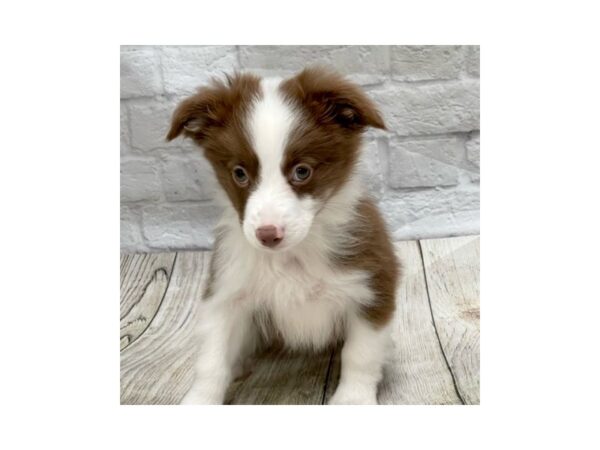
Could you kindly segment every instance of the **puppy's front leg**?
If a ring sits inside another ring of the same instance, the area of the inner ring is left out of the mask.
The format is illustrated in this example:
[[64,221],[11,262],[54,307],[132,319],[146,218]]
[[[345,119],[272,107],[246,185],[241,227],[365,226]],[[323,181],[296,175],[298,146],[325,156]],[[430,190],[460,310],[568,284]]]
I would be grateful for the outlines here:
[[382,370],[387,354],[390,336],[389,331],[389,325],[377,328],[360,316],[352,316],[348,322],[345,342],[342,351],[340,380],[335,393],[330,400],[328,404],[377,404],[377,387],[382,375]]
[[232,379],[232,371],[243,351],[253,343],[251,333],[251,313],[228,299],[216,298],[206,299],[201,310],[198,337],[199,351],[195,365],[195,379],[190,389],[184,397],[181,404],[222,404],[228,387]]

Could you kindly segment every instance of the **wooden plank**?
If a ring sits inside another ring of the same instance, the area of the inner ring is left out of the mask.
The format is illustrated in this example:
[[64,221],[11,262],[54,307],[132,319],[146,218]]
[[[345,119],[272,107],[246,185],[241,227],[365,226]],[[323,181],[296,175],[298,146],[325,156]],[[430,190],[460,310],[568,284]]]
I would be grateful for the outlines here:
[[[389,361],[384,368],[383,379],[379,386],[378,399],[379,404],[429,404],[441,405],[462,403],[455,390],[451,374],[445,361],[433,324],[420,252],[416,241],[395,243],[396,252],[403,265],[402,279],[397,291],[397,308],[392,327],[392,348]],[[334,358],[326,395],[326,401],[333,395],[339,378],[340,364],[340,352],[338,351]]]
[[[178,253],[168,289],[162,304],[151,325],[137,341],[121,353],[121,404],[178,404],[191,383],[193,371],[192,364],[196,347],[191,335],[194,321],[198,320],[195,305],[200,301],[209,257],[209,253]],[[226,403],[233,404],[321,404],[331,352],[315,354],[294,353],[280,349],[272,349],[255,357],[249,375],[233,382],[228,391]]]
[[[478,316],[478,301],[475,309],[470,302],[458,312],[445,303],[455,304],[456,300],[448,301],[449,286],[462,286],[464,292],[470,286],[464,273],[449,275],[452,270],[440,263],[440,253],[447,261],[448,254],[463,249],[461,245],[443,244],[451,248],[423,241],[433,312],[430,307],[419,248],[416,242],[397,243],[396,247],[404,266],[404,275],[398,291],[398,307],[393,326],[393,351],[379,391],[379,402],[383,404],[452,404],[461,403],[433,325],[432,314],[440,327],[438,331],[455,377],[458,389],[466,403],[479,403],[479,368],[478,319],[476,335],[458,336],[457,318],[471,322]],[[145,331],[130,324],[128,330],[137,340],[130,339],[126,333],[124,344],[131,342],[121,353],[121,403],[126,404],[178,404],[192,382],[192,365],[195,348],[192,333],[197,318],[196,305],[200,300],[207,272],[209,252],[162,255],[123,255],[121,262],[122,312],[124,323],[134,322],[137,311],[150,311],[143,316],[150,317]],[[318,404],[329,399],[337,385],[340,367],[340,351],[326,352],[316,355],[296,354],[273,349],[256,357],[250,374],[234,382],[228,391],[227,402],[234,404]],[[451,257],[455,265],[470,267],[471,275],[478,262],[478,239],[476,252]],[[169,285],[161,301],[157,302],[158,295],[151,293]],[[475,296],[469,294],[468,298],[478,298],[478,283]],[[170,260],[173,272],[167,271]]]
[[421,241],[426,274],[434,321],[444,353],[453,374],[458,391],[466,404],[480,404],[480,353],[479,342],[480,334],[479,269],[480,241],[478,235],[458,238],[427,240]]
[[121,255],[121,303],[120,334],[121,350],[136,340],[148,327],[158,310],[168,285],[176,253],[164,253],[162,254],[147,254]]
[[208,261],[209,256],[207,252],[179,252],[176,257],[167,291],[156,315],[146,330],[140,337],[121,352],[121,404],[178,404],[192,382],[192,366],[195,347],[192,335],[196,319],[197,304],[200,300],[207,273]]
[[443,356],[434,328],[432,318],[421,257],[417,241],[395,243],[397,254],[403,265],[403,276],[397,292],[397,311],[394,318],[392,333],[393,347],[390,362],[384,369],[384,377],[380,387],[378,399],[381,404],[460,404],[461,402],[454,387],[451,375]]
[[253,359],[249,374],[233,382],[228,391],[226,398],[226,404],[285,404],[289,405],[312,404],[322,404],[324,389],[332,351],[326,351],[316,354],[296,353],[279,348],[268,350]]
[[331,357],[330,365],[328,371],[328,375],[326,380],[325,389],[323,400],[322,404],[327,404],[335,392],[339,381],[341,370],[341,350],[344,344],[341,344],[335,348]]

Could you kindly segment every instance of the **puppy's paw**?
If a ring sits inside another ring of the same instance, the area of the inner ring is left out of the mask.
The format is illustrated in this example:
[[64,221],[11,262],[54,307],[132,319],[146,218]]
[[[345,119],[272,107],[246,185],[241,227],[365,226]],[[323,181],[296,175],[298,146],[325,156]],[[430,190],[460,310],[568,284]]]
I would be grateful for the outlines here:
[[373,405],[377,404],[376,394],[375,390],[356,389],[349,387],[342,387],[337,389],[335,393],[328,402],[329,405]]
[[218,394],[214,391],[192,387],[185,395],[180,403],[182,405],[216,405],[223,404],[223,400],[222,396]]

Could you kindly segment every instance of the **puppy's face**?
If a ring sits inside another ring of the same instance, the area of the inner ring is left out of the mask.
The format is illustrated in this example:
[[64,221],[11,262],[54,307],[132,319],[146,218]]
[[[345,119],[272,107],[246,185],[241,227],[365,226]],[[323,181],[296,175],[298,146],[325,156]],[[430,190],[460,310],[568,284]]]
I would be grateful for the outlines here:
[[251,75],[237,75],[228,78],[226,82],[215,82],[181,103],[174,114],[171,129],[167,137],[170,141],[181,133],[191,138],[204,149],[205,155],[212,165],[219,181],[237,212],[246,238],[254,247],[267,251],[282,251],[294,247],[306,237],[317,214],[350,177],[357,160],[361,133],[368,126],[384,128],[383,121],[371,101],[354,85],[333,73],[318,69],[309,69],[288,80],[262,80]]

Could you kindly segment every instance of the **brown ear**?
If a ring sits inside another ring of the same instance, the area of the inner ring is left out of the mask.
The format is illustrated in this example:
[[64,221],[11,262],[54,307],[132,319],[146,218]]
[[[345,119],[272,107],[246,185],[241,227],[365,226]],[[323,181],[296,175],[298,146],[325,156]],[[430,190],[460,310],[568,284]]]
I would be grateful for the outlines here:
[[224,80],[214,79],[210,85],[202,88],[194,95],[184,100],[176,109],[173,115],[171,127],[166,139],[171,140],[183,133],[185,136],[193,138],[196,142],[201,143],[212,128],[225,125],[236,113],[240,113],[246,110],[251,99],[258,95],[260,79],[254,75],[238,73],[231,75],[225,75]]
[[336,123],[345,128],[359,131],[368,126],[385,129],[384,121],[374,104],[362,91],[358,86],[334,72],[324,68],[307,68],[295,77],[285,82],[282,89],[290,96],[298,100],[322,123]]
[[196,140],[201,141],[210,127],[220,124],[223,120],[224,107],[222,99],[216,89],[210,87],[199,89],[198,93],[186,99],[178,105],[173,115],[172,120],[171,127],[167,135],[166,140],[170,141],[183,133],[185,136],[194,138]]

